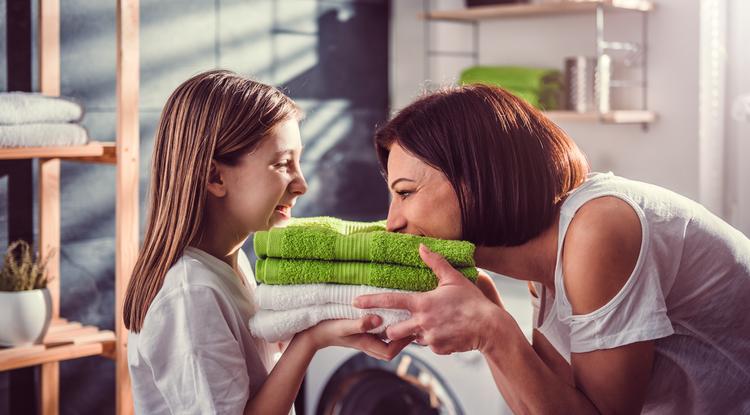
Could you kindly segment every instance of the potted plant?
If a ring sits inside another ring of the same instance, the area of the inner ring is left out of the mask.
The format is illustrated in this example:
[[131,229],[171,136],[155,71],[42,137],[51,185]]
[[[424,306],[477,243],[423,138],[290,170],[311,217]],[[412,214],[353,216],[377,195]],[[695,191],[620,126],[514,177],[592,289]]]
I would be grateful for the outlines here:
[[48,280],[45,269],[47,260],[41,261],[39,257],[34,258],[31,248],[27,242],[20,240],[11,244],[8,248],[0,274],[0,346],[9,347],[28,345],[41,342],[46,334],[51,318],[52,308],[51,297],[47,286]]

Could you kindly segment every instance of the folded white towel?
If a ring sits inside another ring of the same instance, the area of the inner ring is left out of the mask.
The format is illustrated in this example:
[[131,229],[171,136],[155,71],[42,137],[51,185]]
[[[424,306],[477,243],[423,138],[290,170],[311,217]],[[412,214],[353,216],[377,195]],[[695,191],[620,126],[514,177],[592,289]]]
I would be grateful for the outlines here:
[[87,132],[85,128],[77,124],[63,123],[56,124],[31,124],[9,125],[0,125],[0,147],[4,148],[13,147],[29,147],[62,146],[81,145],[85,144],[89,141]]
[[253,336],[264,339],[269,342],[283,341],[289,339],[295,334],[315,325],[324,320],[339,319],[358,319],[366,315],[379,315],[383,321],[379,327],[370,331],[370,333],[381,333],[389,326],[410,318],[410,312],[403,310],[375,309],[360,309],[346,304],[325,304],[321,305],[314,305],[301,308],[281,311],[259,309],[249,321],[249,327]]
[[0,94],[0,124],[10,125],[15,124],[46,123],[66,123],[79,121],[83,115],[83,109],[81,105],[75,102],[63,98],[46,96],[38,93],[16,92],[4,92]]
[[351,305],[354,298],[360,295],[387,293],[408,293],[408,291],[359,285],[331,284],[272,285],[268,284],[261,284],[255,290],[255,301],[259,309],[269,310],[286,310],[299,308],[307,306],[332,303],[339,304]]

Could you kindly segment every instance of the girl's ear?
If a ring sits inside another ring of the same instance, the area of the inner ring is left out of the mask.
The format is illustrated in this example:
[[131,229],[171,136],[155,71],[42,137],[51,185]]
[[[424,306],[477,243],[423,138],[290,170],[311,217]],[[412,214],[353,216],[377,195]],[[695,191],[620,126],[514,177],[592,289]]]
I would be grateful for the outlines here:
[[218,164],[215,160],[212,159],[207,183],[207,189],[210,194],[218,198],[222,198],[226,195],[227,191],[222,178],[220,166]]

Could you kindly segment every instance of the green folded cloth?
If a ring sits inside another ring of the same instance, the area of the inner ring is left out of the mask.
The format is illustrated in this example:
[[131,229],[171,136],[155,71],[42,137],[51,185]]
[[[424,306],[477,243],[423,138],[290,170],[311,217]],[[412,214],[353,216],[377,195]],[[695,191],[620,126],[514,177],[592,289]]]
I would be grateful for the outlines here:
[[426,267],[419,254],[419,245],[424,244],[434,252],[439,254],[455,267],[471,267],[475,265],[473,256],[475,248],[470,242],[438,239],[385,231],[384,221],[370,223],[346,221],[337,218],[321,217],[313,218],[294,219],[288,226],[255,233],[253,245],[256,255],[260,258],[309,259],[336,261],[361,261],[422,267]]
[[524,100],[536,108],[542,110],[558,110],[562,108],[563,100],[562,90],[559,92],[549,91],[545,93],[541,93],[525,90],[518,90],[510,88],[505,88],[509,92],[518,97]]
[[476,83],[489,83],[501,86],[508,89],[535,91],[540,92],[546,87],[561,88],[564,83],[562,74],[559,70],[553,69],[512,66],[475,66],[465,69],[460,76],[460,82],[463,84]]
[[[261,283],[279,285],[328,283],[360,285],[415,291],[428,291],[437,287],[437,279],[431,269],[400,265],[365,262],[353,262],[310,260],[298,260],[268,258],[256,260],[256,279]],[[477,277],[477,269],[473,267],[459,268],[460,272],[474,283]]]
[[560,71],[552,69],[510,66],[476,66],[465,69],[460,76],[460,84],[466,84],[479,83],[499,86],[518,96],[537,108],[545,110],[553,110],[562,108],[563,100],[563,78]]

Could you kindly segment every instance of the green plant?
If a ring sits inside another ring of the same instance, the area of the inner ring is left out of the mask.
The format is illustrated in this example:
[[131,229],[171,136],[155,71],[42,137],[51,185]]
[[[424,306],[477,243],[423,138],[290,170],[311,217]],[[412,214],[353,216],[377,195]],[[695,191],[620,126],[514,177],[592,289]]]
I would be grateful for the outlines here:
[[0,291],[22,291],[45,288],[49,282],[46,271],[47,262],[52,255],[48,255],[43,261],[37,256],[36,260],[32,254],[32,249],[26,241],[19,240],[14,242],[9,246],[5,256],[3,267],[0,271]]

